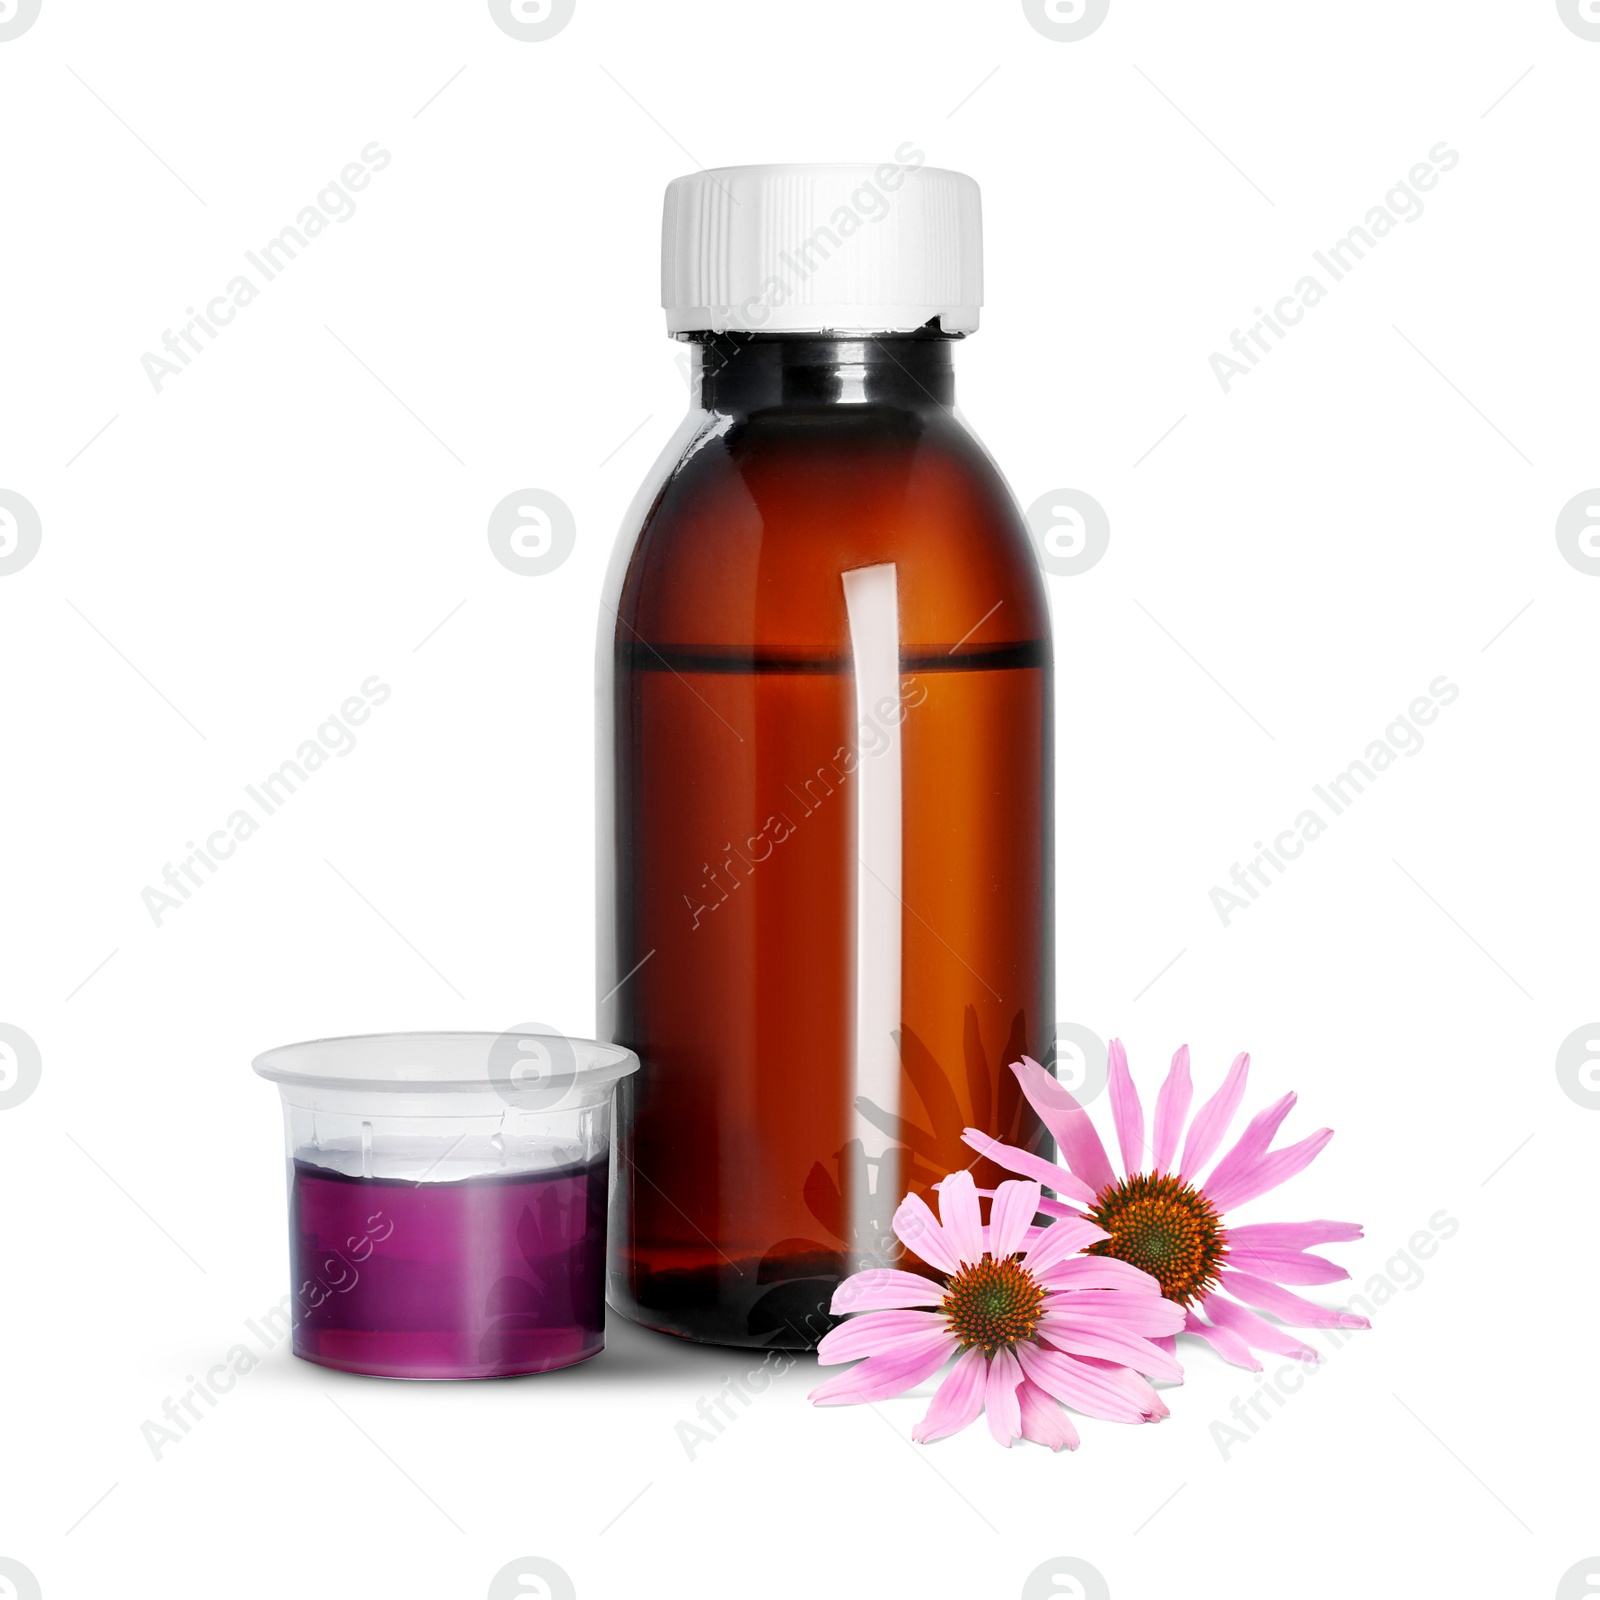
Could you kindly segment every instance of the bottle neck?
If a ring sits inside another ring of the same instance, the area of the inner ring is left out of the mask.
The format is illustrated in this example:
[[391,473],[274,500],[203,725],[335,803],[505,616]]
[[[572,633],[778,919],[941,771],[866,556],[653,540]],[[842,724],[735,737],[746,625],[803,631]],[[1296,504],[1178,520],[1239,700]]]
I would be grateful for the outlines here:
[[950,337],[925,332],[847,337],[815,335],[747,335],[708,333],[696,335],[694,387],[705,410],[736,415],[775,407],[886,406],[904,410],[948,409],[954,404],[954,379]]

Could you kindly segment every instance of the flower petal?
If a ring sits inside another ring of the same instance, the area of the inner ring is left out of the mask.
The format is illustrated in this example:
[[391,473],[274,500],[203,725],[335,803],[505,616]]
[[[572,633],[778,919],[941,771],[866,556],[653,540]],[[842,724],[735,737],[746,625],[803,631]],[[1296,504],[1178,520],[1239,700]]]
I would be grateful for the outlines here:
[[1267,1154],[1228,1185],[1224,1197],[1219,1199],[1208,1183],[1206,1193],[1220,1209],[1230,1209],[1244,1204],[1278,1186],[1310,1164],[1332,1138],[1334,1130],[1323,1128],[1296,1144]]
[[966,1128],[963,1133],[964,1142],[1002,1167],[1087,1204],[1093,1203],[1095,1192],[1072,1172],[1033,1153],[1004,1143],[976,1128]]
[[899,1309],[938,1305],[944,1297],[944,1287],[925,1276],[892,1268],[870,1268],[854,1274],[842,1281],[835,1290],[830,1308],[835,1315],[886,1309]]
[[976,1264],[982,1260],[984,1252],[984,1231],[975,1181],[969,1171],[963,1171],[946,1177],[939,1187],[939,1212],[947,1244],[954,1250],[962,1264]]
[[1315,1244],[1356,1241],[1365,1237],[1361,1225],[1320,1219],[1296,1223],[1250,1224],[1228,1228],[1228,1239],[1272,1249],[1302,1249]]
[[873,1356],[842,1372],[835,1374],[812,1391],[808,1397],[814,1404],[860,1403],[896,1396],[917,1385],[937,1371],[958,1349],[958,1340],[948,1332],[907,1343],[892,1353]]
[[1140,1375],[1123,1366],[1098,1359],[1085,1357],[1078,1358],[1080,1365],[1090,1369],[1096,1378],[1111,1390],[1125,1396],[1140,1408],[1143,1420],[1156,1421],[1171,1414],[1169,1409],[1158,1391]]
[[1017,1253],[1022,1249],[1028,1232],[1039,1209],[1041,1186],[1037,1181],[1009,1180],[997,1186],[991,1208],[988,1235],[988,1245],[991,1255],[998,1260]]
[[953,1246],[929,1206],[918,1195],[908,1194],[894,1213],[892,1224],[895,1235],[906,1248],[939,1271],[951,1275],[959,1271],[961,1263]]
[[1092,1196],[1100,1193],[1115,1180],[1115,1176],[1099,1136],[1087,1114],[1067,1090],[1035,1060],[1026,1056],[1011,1067],[1031,1105],[1056,1140],[1071,1171],[1089,1187]]
[[1144,1119],[1142,1105],[1129,1071],[1125,1050],[1120,1040],[1112,1039],[1108,1051],[1108,1084],[1113,1120],[1117,1133],[1124,1171],[1131,1174],[1144,1170]]
[[992,1437],[1009,1449],[1013,1440],[1022,1435],[1022,1420],[1016,1391],[1023,1381],[1022,1369],[1010,1349],[1000,1348],[989,1361],[985,1387],[984,1404],[987,1421]]
[[1068,1316],[1082,1327],[1112,1328],[1148,1339],[1181,1332],[1184,1321],[1183,1307],[1161,1296],[1153,1279],[1148,1279],[1152,1291],[1130,1291],[1123,1289],[1046,1293],[1044,1310]]
[[1220,1293],[1213,1292],[1202,1299],[1202,1308],[1217,1326],[1235,1334],[1251,1348],[1315,1363],[1321,1358],[1315,1349],[1292,1336],[1280,1325],[1272,1323]]
[[1242,1052],[1235,1060],[1222,1086],[1203,1106],[1191,1125],[1179,1165],[1179,1175],[1191,1180],[1205,1166],[1225,1135],[1245,1091],[1248,1077],[1249,1055]]
[[1302,1286],[1325,1284],[1349,1279],[1349,1271],[1330,1260],[1315,1254],[1294,1250],[1271,1249],[1241,1244],[1230,1235],[1226,1238],[1228,1263],[1233,1267],[1247,1270],[1272,1282]]
[[1183,1044],[1174,1055],[1168,1076],[1158,1094],[1155,1113],[1153,1144],[1153,1170],[1159,1174],[1170,1170],[1176,1152],[1180,1135],[1191,1104],[1193,1091],[1188,1046]]
[[1262,1364],[1254,1357],[1244,1339],[1229,1328],[1208,1324],[1192,1310],[1187,1315],[1185,1330],[1206,1340],[1224,1359],[1237,1366],[1258,1372],[1263,1370]]
[[1051,1266],[1079,1253],[1089,1245],[1110,1238],[1108,1233],[1084,1219],[1059,1218],[1042,1228],[1029,1246],[1022,1263],[1037,1276],[1047,1271]]
[[964,1429],[980,1414],[984,1407],[987,1360],[982,1350],[974,1347],[960,1356],[937,1390],[923,1418],[912,1430],[912,1438],[919,1443],[928,1443]]
[[[1166,1413],[1166,1406],[1143,1380],[1121,1368],[1101,1366],[1037,1344],[1023,1343],[1015,1347],[1025,1375],[1049,1394],[1083,1412],[1107,1420],[1137,1423]],[[1148,1393],[1148,1399],[1127,1385],[1128,1379]]]
[[1203,1186],[1208,1196],[1226,1189],[1242,1172],[1250,1169],[1270,1148],[1272,1140],[1288,1113],[1297,1102],[1297,1095],[1291,1091],[1252,1118],[1244,1132],[1235,1143],[1220,1159],[1205,1181]]
[[1235,1271],[1224,1271],[1219,1274],[1220,1286],[1235,1298],[1259,1309],[1269,1311],[1293,1327],[1330,1327],[1364,1329],[1371,1327],[1366,1317],[1320,1306],[1260,1278]]
[[1134,1265],[1113,1257],[1081,1255],[1059,1262],[1038,1276],[1047,1290],[1128,1290],[1152,1297],[1160,1297],[1159,1283]]
[[1075,1355],[1095,1357],[1128,1367],[1143,1374],[1177,1382],[1183,1379],[1183,1369],[1176,1359],[1145,1338],[1128,1333],[1113,1325],[1075,1320],[1068,1313],[1047,1311],[1040,1320],[1040,1336],[1056,1349]]
[[948,1330],[948,1324],[941,1312],[885,1309],[852,1318],[827,1332],[817,1347],[817,1359],[820,1365],[834,1365],[864,1357],[890,1352],[919,1338]]
[[1079,1437],[1068,1416],[1048,1393],[1030,1380],[1024,1378],[1017,1392],[1022,1437],[1043,1444],[1055,1451],[1078,1448]]

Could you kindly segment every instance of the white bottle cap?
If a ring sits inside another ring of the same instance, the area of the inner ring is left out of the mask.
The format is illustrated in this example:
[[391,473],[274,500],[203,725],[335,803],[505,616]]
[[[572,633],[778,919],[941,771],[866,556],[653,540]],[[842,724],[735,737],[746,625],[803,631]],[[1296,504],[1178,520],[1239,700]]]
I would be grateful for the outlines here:
[[872,164],[768,165],[711,169],[675,179],[667,187],[663,216],[662,301],[672,335],[708,330],[756,333],[913,331],[935,320],[947,334],[972,332],[978,325],[982,294],[981,204],[978,184],[963,173],[922,166],[921,152],[902,144],[894,161]]

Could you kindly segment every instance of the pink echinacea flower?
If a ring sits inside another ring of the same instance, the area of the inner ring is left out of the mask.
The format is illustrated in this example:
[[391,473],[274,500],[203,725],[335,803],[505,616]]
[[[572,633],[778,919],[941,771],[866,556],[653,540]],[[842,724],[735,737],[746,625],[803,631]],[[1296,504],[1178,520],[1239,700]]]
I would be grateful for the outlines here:
[[1183,1330],[1206,1339],[1228,1362],[1261,1371],[1256,1350],[1315,1362],[1319,1354],[1283,1327],[1360,1329],[1371,1326],[1366,1318],[1318,1305],[1287,1288],[1348,1279],[1347,1271],[1306,1247],[1362,1238],[1359,1225],[1332,1221],[1236,1224],[1230,1218],[1235,1210],[1273,1189],[1308,1166],[1333,1135],[1326,1127],[1290,1146],[1273,1150],[1271,1141],[1298,1097],[1290,1092],[1254,1118],[1230,1149],[1212,1165],[1245,1092],[1250,1057],[1239,1054],[1222,1086],[1190,1121],[1192,1093],[1187,1046],[1179,1049],[1157,1098],[1147,1153],[1144,1113],[1120,1041],[1111,1041],[1107,1084],[1124,1173],[1116,1173],[1090,1117],[1045,1068],[1029,1057],[1012,1065],[1024,1093],[1059,1145],[1061,1165],[968,1128],[965,1142],[1008,1170],[1038,1180],[1064,1198],[1040,1201],[1047,1214],[1096,1226],[1103,1236],[1087,1247],[1092,1258],[1122,1261],[1156,1277],[1167,1300],[1184,1312]]
[[1146,1377],[1181,1380],[1181,1367],[1156,1341],[1181,1329],[1184,1309],[1163,1298],[1156,1279],[1123,1261],[1081,1253],[1111,1235],[1080,1216],[1051,1218],[1037,1228],[1042,1186],[1036,1181],[1003,1181],[994,1192],[986,1226],[972,1174],[962,1171],[939,1185],[939,1218],[920,1197],[907,1196],[894,1215],[894,1231],[903,1245],[943,1276],[943,1283],[900,1269],[868,1269],[842,1282],[832,1299],[834,1313],[858,1313],[825,1336],[817,1353],[823,1365],[864,1359],[821,1384],[809,1397],[817,1404],[859,1403],[896,1396],[925,1381],[955,1357],[912,1437],[923,1444],[960,1431],[984,1413],[993,1438],[1008,1448],[1018,1436],[1060,1449],[1076,1447],[1080,1438],[1060,1404],[1094,1417],[1133,1423],[1159,1420],[1168,1409]]

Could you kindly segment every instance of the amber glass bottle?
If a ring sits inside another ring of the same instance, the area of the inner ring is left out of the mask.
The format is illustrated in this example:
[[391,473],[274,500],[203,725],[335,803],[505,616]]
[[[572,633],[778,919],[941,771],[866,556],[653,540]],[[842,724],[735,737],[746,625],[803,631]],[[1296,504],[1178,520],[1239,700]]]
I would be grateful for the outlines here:
[[609,1298],[627,1316],[655,1328],[714,1343],[810,1347],[829,1326],[828,1299],[846,1272],[904,1260],[889,1225],[900,1198],[970,1164],[983,1187],[998,1176],[960,1140],[969,1125],[1036,1149],[1042,1137],[1006,1065],[1024,1053],[1047,1059],[1052,1039],[1051,655],[1046,600],[1026,530],[1000,475],[952,408],[955,311],[909,330],[691,329],[696,392],[691,415],[619,552],[601,625],[601,1028],[639,1053],[643,1069],[620,1086]]

